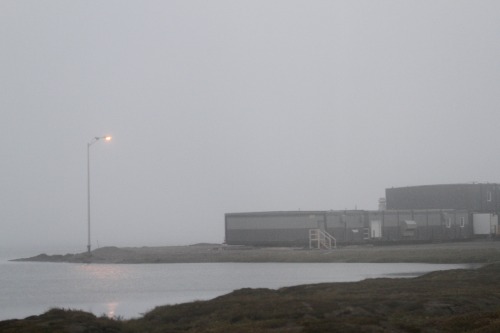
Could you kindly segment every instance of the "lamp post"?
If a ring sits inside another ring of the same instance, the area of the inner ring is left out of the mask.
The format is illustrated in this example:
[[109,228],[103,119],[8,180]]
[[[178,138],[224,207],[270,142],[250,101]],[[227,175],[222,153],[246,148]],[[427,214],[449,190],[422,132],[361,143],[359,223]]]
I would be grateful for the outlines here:
[[88,233],[88,241],[87,248],[89,257],[91,253],[91,233],[90,228],[91,224],[90,203],[90,147],[96,142],[102,139],[103,139],[108,142],[113,138],[110,136],[104,136],[100,137],[94,137],[87,145],[87,211]]

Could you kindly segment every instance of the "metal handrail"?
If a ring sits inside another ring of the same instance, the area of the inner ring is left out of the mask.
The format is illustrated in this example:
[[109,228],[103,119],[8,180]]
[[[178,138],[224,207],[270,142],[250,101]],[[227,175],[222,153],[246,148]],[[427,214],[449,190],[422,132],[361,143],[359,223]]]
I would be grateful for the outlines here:
[[[333,243],[333,248],[336,248],[336,239],[326,231],[319,229],[310,229],[309,232],[309,246],[311,249],[314,248],[320,249],[322,245],[325,249],[331,249]],[[316,245],[315,247],[312,245]]]

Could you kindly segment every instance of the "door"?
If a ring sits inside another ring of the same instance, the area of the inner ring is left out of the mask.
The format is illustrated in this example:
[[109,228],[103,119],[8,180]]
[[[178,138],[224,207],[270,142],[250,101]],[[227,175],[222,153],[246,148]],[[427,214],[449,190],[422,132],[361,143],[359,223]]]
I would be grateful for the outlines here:
[[371,238],[381,238],[382,236],[382,225],[381,221],[377,220],[373,220],[375,221],[370,221]]

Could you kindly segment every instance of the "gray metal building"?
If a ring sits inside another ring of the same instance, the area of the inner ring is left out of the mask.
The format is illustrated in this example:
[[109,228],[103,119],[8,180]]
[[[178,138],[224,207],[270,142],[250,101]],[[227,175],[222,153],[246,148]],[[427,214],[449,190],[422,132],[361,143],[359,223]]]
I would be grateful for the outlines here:
[[304,247],[310,245],[310,229],[320,229],[333,236],[338,244],[351,244],[385,242],[424,242],[461,240],[471,238],[473,234],[473,228],[469,213],[463,210],[444,209],[446,210],[397,210],[375,211],[354,210],[350,211],[299,211],[277,212],[229,213],[225,216],[225,227],[226,243],[230,245],[277,246],[297,246]]
[[500,184],[490,183],[475,183],[471,184],[451,184],[431,185],[390,188],[386,189],[386,201],[387,209],[463,209],[471,212],[490,213],[496,213],[500,212]]
[[275,212],[231,213],[225,215],[225,227],[226,243],[232,245],[277,246],[311,246],[311,230],[333,236],[337,244],[351,244],[385,242],[423,242],[448,241],[470,239],[474,237],[489,237],[500,236],[498,217],[500,210],[500,184],[475,183],[473,184],[450,184],[403,187],[386,189],[386,197],[379,201],[379,211],[354,210],[332,211],[297,211]]
[[225,214],[225,239],[227,244],[232,245],[275,246],[306,246],[309,241],[309,229],[316,229],[322,224],[324,225],[325,212],[319,211],[288,211],[286,212],[268,212],[246,213],[231,213]]

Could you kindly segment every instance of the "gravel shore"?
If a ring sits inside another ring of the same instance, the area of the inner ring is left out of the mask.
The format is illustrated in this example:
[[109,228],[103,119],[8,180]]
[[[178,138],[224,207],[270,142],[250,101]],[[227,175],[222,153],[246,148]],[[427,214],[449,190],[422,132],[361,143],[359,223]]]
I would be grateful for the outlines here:
[[500,241],[485,240],[464,242],[377,246],[369,245],[347,246],[329,250],[321,250],[298,248],[270,248],[239,246],[230,246],[218,244],[201,244],[186,246],[145,247],[126,247],[122,248],[112,247],[105,247],[94,250],[90,256],[86,253],[59,255],[51,255],[41,254],[34,257],[15,259],[19,261],[64,262],[124,263],[185,263],[208,262],[368,262],[372,263],[395,262],[438,263],[491,263],[500,261]]

